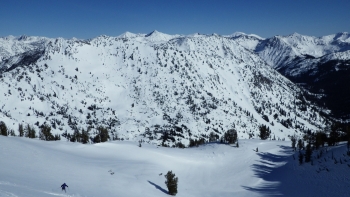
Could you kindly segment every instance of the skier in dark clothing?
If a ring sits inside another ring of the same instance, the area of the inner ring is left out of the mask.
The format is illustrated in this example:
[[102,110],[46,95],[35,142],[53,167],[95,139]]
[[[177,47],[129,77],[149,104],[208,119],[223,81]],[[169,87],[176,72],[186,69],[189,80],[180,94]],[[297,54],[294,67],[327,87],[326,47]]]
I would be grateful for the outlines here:
[[64,190],[66,192],[65,186],[66,187],[67,187],[69,186],[65,184],[67,183],[65,183],[61,185],[62,191]]

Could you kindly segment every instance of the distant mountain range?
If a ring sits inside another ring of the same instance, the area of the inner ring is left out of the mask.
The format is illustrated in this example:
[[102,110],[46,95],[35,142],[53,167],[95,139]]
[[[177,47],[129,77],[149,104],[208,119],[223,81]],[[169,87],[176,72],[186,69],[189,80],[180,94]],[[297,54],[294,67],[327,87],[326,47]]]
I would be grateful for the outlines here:
[[350,34],[345,32],[321,37],[306,36],[295,33],[288,36],[276,36],[266,39],[262,39],[253,35],[247,35],[243,34],[232,37],[242,45],[248,49],[255,52],[271,66],[292,81],[303,86],[317,96],[311,99],[318,103],[318,104],[331,110],[331,116],[338,119],[348,120],[350,117],[350,83],[348,79],[350,75]]
[[[336,34],[319,38],[295,34],[264,39],[258,36],[241,33],[225,36],[215,34],[169,35],[156,31],[146,34],[135,34],[128,32],[116,37],[102,36],[87,40],[24,36],[18,37],[10,36],[0,38],[0,120],[16,131],[19,123],[40,126],[51,125],[53,133],[72,133],[89,128],[91,137],[97,134],[96,127],[101,126],[108,128],[111,138],[120,138],[132,140],[143,140],[151,143],[172,145],[181,142],[188,145],[190,139],[209,138],[210,133],[220,136],[229,129],[236,129],[240,138],[258,138],[259,126],[266,125],[272,130],[272,137],[276,139],[285,139],[294,134],[299,135],[309,130],[314,131],[322,129],[331,123],[329,118],[348,118],[350,110],[337,104],[338,109],[331,104],[337,96],[336,87],[349,88],[343,86],[348,71],[350,38],[347,33]],[[342,99],[344,103],[348,102],[348,90]],[[340,81],[332,81],[333,76]]]

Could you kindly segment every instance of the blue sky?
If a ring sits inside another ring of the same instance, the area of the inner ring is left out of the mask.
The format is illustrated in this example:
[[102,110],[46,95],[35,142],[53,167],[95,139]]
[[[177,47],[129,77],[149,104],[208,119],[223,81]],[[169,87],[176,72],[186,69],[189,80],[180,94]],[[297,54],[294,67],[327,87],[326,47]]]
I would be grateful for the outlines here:
[[71,38],[75,37],[83,39],[92,38],[103,34],[111,36],[116,36],[128,31],[135,33],[148,33],[154,30],[169,34],[186,34],[199,33],[208,34],[215,33],[223,35],[231,34],[238,31],[250,34],[256,34],[263,37],[270,37],[276,35],[286,35],[296,32],[306,35],[319,36],[333,34],[339,32],[350,32],[350,0],[240,0],[147,0],[83,0],[0,0],[0,36],[21,35]]

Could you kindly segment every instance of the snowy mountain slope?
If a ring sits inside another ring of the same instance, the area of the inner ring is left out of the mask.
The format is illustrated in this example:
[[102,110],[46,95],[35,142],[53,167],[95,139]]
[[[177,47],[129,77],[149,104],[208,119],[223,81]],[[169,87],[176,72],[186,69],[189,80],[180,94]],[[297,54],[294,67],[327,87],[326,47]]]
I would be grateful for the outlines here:
[[350,72],[350,55],[349,51],[345,52],[341,52],[335,53],[318,58],[312,58],[304,60],[296,61],[289,65],[286,70],[281,72],[289,73],[288,78],[297,83],[301,84],[311,92],[321,96],[313,99],[321,106],[326,107],[332,111],[330,115],[338,119],[349,120],[350,116],[350,108],[349,104],[350,98],[350,84],[349,80]]
[[0,59],[1,61],[9,58],[16,55],[30,51],[35,50],[42,49],[46,43],[48,43],[51,39],[43,37],[28,36],[24,35],[19,37],[10,36],[4,37],[0,37]]
[[[235,37],[233,39],[239,40],[243,45],[250,42],[255,42],[247,48],[258,53],[260,57],[261,57],[274,68],[279,69],[284,67],[287,65],[297,57],[310,56],[317,58],[330,54],[340,52],[344,52],[350,50],[350,37],[349,33],[346,32],[320,37],[307,36],[296,33],[286,36],[275,36],[271,38],[265,39],[259,39],[257,37],[244,35]],[[258,39],[259,42],[255,41]]]
[[[337,196],[342,197],[348,196],[349,170],[350,161],[349,156],[345,155],[346,149],[344,145],[328,148],[328,152],[324,151],[323,155],[320,159],[316,159],[316,153],[313,165],[305,163],[300,166],[297,160],[293,160],[293,155],[297,159],[297,152],[293,152],[290,147],[290,142],[282,141],[240,140],[240,147],[237,148],[222,144],[208,144],[194,148],[180,149],[175,149],[160,147],[144,144],[139,148],[137,143],[117,141],[95,144],[85,144],[65,142],[48,142],[25,138],[0,136],[0,155],[1,159],[0,178],[0,196],[35,197],[62,196],[88,197],[97,196],[128,196],[132,197],[147,196],[157,197],[168,196],[164,175],[171,170],[178,178],[178,192],[176,196],[182,197],[203,196],[209,197],[220,196],[247,196],[251,197],[280,195],[287,196],[295,196],[295,192],[298,191],[298,196]],[[62,192],[60,186],[64,182],[68,185],[67,193]],[[255,152],[256,147],[260,148],[259,153]]]
[[265,124],[271,128],[273,137],[283,139],[296,132],[300,133],[309,129],[314,130],[322,129],[328,123],[319,113],[316,107],[305,100],[302,90],[270,67],[259,56],[243,47],[233,39],[217,35],[210,35],[171,36],[155,31],[147,35],[128,33],[118,37],[100,36],[90,40],[78,40],[52,39],[34,51],[40,58],[28,58],[27,52],[18,53],[0,63],[1,76],[0,91],[1,108],[0,117],[8,126],[16,131],[19,123],[35,125],[38,132],[38,127],[44,124],[51,125],[54,133],[70,133],[91,127],[91,137],[96,134],[96,128],[101,125],[109,129],[111,137],[136,140],[140,139],[159,144],[163,142],[170,145],[181,142],[187,145],[190,138],[194,139],[207,138],[211,131],[221,136],[227,129],[236,128],[240,138],[257,138],[260,125]]
[[264,40],[264,39],[256,35],[252,34],[250,34],[248,35],[241,32],[237,32],[229,36],[225,36],[232,39],[233,39],[241,45],[246,48],[252,51],[256,51],[255,50],[258,44]]
[[350,38],[349,33],[345,32],[321,37],[315,37],[302,35],[295,33],[288,36],[275,36],[271,38],[259,40],[257,37],[241,34],[231,37],[246,48],[257,53],[263,59],[272,67],[295,83],[303,84],[304,87],[313,94],[317,94],[313,100],[323,106],[331,110],[330,116],[337,119],[349,120],[350,114],[350,109],[348,103],[350,100],[350,94],[347,94],[349,85],[348,81],[349,75],[348,71],[350,56]]

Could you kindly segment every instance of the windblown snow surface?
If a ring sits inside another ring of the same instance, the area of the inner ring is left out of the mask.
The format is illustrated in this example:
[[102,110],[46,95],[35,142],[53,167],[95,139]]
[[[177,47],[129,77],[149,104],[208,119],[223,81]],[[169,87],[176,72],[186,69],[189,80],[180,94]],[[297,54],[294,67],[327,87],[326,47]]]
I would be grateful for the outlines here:
[[[148,196],[155,197],[168,196],[164,175],[171,169],[178,178],[178,192],[176,196],[182,197],[237,196],[272,196],[276,195],[291,196],[349,196],[350,157],[345,155],[346,148],[344,144],[329,148],[320,159],[314,158],[313,165],[305,163],[300,166],[297,160],[297,152],[293,152],[290,146],[290,142],[282,141],[240,140],[240,147],[238,148],[228,145],[212,143],[197,147],[184,149],[160,147],[143,143],[141,148],[134,142],[118,141],[96,144],[84,144],[61,141],[49,142],[17,137],[8,137],[0,136],[0,196],[25,197],[70,196],[80,197],[113,196],[126,196],[133,197]],[[69,186],[66,193],[62,192],[59,186],[65,182]],[[258,146],[259,152],[254,151]]]

